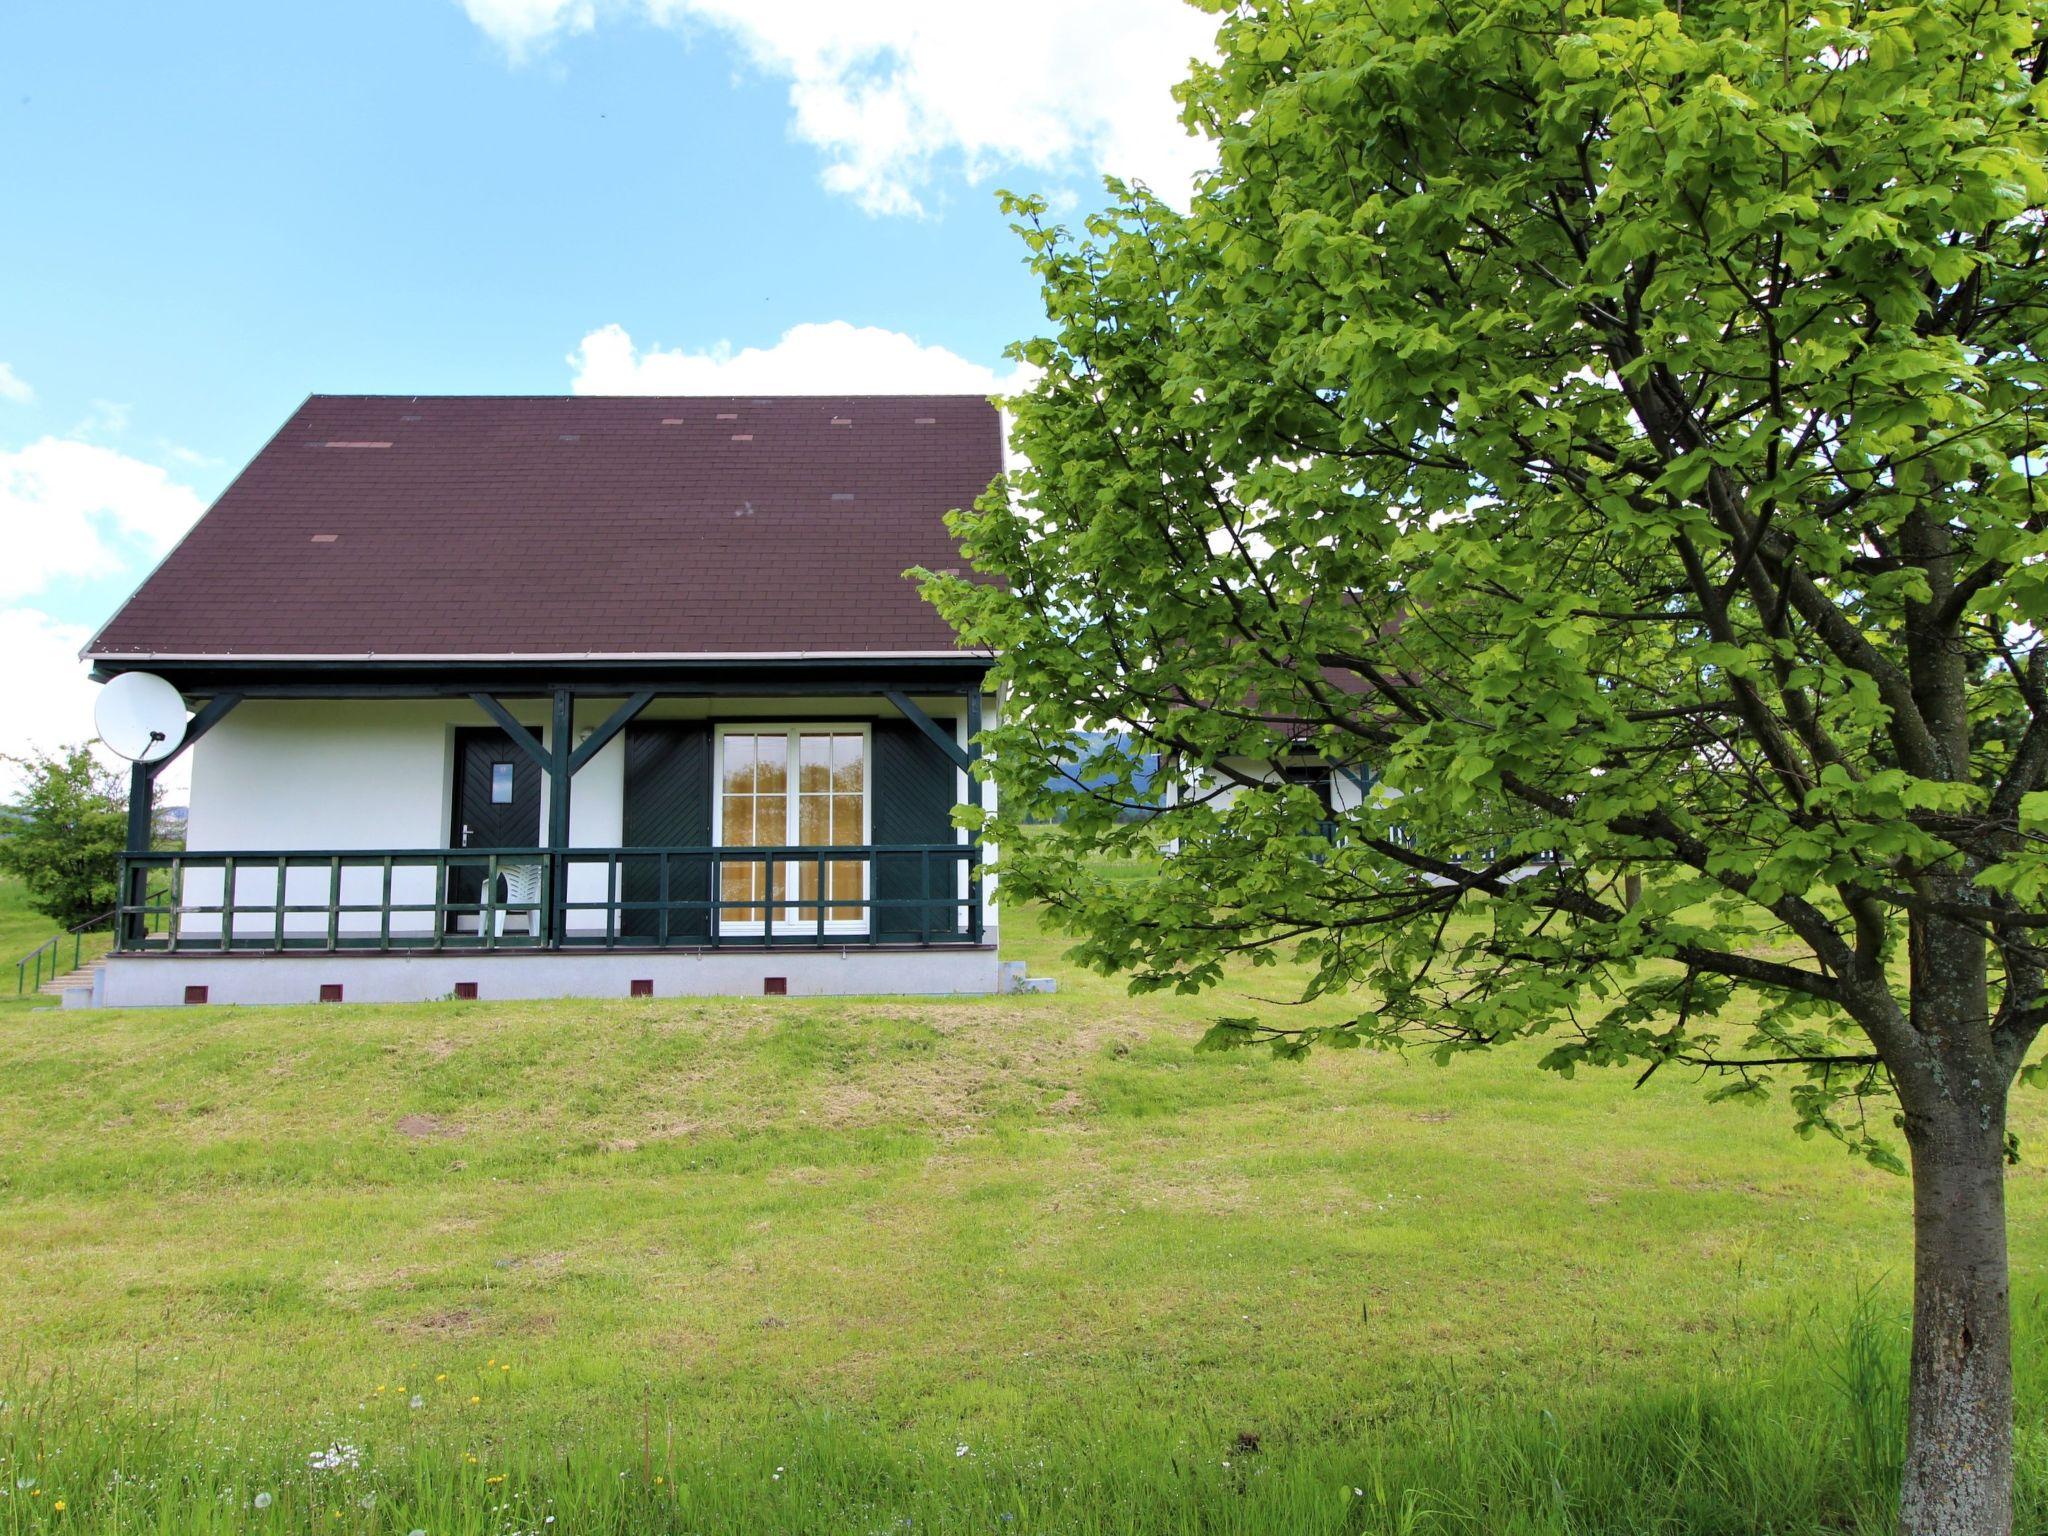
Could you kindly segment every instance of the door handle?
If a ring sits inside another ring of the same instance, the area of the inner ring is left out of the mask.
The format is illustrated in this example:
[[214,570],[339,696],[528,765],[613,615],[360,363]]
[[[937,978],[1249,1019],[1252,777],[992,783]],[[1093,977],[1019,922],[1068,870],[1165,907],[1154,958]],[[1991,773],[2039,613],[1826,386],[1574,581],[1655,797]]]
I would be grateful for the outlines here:
[[471,828],[469,824],[464,823],[461,828],[461,846],[465,848],[469,846],[471,835]]

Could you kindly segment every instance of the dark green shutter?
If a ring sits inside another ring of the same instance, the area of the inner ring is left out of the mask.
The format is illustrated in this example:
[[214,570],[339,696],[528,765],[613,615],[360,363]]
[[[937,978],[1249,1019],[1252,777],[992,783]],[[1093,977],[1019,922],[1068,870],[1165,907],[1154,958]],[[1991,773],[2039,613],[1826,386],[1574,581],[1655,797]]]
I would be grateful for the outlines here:
[[958,935],[962,914],[956,899],[961,861],[939,854],[929,860],[930,889],[924,886],[926,861],[918,854],[887,853],[888,846],[954,844],[958,835],[950,820],[957,792],[956,769],[939,747],[908,721],[879,720],[873,730],[872,832],[877,848],[873,889],[877,901],[908,900],[918,905],[876,908],[876,933],[881,939],[902,941]]
[[[626,727],[622,843],[628,848],[704,847],[711,844],[712,763],[710,727],[704,723],[643,722]],[[682,942],[708,941],[712,862],[706,857],[669,859],[669,939]],[[660,900],[660,860],[628,857],[622,872],[622,899],[628,902]],[[624,934],[654,939],[660,932],[657,910],[627,910],[620,925]],[[683,901],[700,905],[677,908]]]

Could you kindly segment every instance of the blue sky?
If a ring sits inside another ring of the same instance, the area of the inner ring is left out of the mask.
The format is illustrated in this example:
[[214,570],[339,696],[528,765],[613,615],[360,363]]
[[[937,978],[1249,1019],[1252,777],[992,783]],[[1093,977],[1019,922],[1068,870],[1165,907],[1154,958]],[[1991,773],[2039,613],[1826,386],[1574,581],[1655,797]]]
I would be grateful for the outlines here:
[[341,4],[14,0],[0,15],[0,479],[12,574],[0,570],[0,645],[28,702],[0,731],[0,753],[87,736],[92,689],[66,658],[308,392],[496,392],[988,388],[1006,372],[1001,348],[1037,324],[1035,293],[993,195],[1004,184],[1086,206],[1104,170],[1180,186],[1201,155],[1179,130],[1168,91],[1208,26],[1172,0],[957,5],[918,0],[367,0]]

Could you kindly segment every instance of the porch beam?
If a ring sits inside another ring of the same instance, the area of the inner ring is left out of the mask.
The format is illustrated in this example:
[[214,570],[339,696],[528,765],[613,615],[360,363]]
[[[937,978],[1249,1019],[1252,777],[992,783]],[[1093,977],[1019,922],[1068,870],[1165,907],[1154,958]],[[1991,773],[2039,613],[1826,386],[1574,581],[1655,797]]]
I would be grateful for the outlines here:
[[656,696],[654,690],[643,690],[635,693],[604,722],[593,731],[587,740],[575,749],[571,759],[570,770],[572,774],[580,770],[628,724],[643,711]]
[[1336,765],[1336,771],[1354,784],[1358,790],[1361,806],[1365,803],[1369,797],[1375,778],[1369,770],[1362,771],[1350,765]]
[[[883,689],[884,697],[943,751],[956,767],[964,771],[970,767],[971,759],[952,733],[944,729],[898,688]],[[979,716],[979,690],[970,695],[970,720]]]
[[528,755],[544,773],[553,773],[553,763],[551,755],[519,721],[492,695],[482,692],[472,692],[468,696],[501,727],[516,745]]
[[150,851],[154,833],[153,814],[154,787],[157,777],[168,765],[205,734],[242,701],[242,694],[232,692],[216,694],[190,718],[179,741],[168,754],[159,759],[131,764],[126,841],[126,852],[145,853]]

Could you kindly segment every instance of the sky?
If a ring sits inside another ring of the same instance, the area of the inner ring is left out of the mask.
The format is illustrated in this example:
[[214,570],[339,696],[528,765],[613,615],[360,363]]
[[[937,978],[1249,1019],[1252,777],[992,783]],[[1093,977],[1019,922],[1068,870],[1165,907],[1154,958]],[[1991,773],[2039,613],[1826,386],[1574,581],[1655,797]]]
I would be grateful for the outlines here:
[[[308,393],[707,393],[997,390],[1011,378],[1003,347],[1041,328],[1036,292],[995,191],[1039,191],[1072,217],[1101,202],[1103,174],[1139,179],[1178,201],[1206,151],[1182,130],[1169,89],[1207,45],[1213,21],[1175,0],[252,0],[6,0],[0,15],[0,646],[8,686],[0,755],[88,740],[94,693],[76,651]],[[18,784],[19,768],[0,761],[0,794]]]

